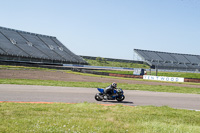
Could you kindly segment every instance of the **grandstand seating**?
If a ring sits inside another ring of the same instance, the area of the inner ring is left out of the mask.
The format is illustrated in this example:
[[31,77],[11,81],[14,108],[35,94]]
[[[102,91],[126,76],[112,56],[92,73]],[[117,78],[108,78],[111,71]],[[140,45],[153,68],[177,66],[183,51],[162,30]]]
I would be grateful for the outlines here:
[[181,70],[194,71],[200,71],[200,55],[193,55],[185,54],[173,53],[163,52],[153,51],[137,49],[134,49],[134,52],[138,54],[143,60],[144,61],[148,63],[152,68],[165,69]]
[[35,62],[55,64],[55,63],[62,64],[69,64],[67,63],[74,64],[87,64],[87,62],[83,59],[77,55],[73,53],[67,48],[55,37],[37,34],[22,31],[1,27],[0,28],[0,61],[16,61]]

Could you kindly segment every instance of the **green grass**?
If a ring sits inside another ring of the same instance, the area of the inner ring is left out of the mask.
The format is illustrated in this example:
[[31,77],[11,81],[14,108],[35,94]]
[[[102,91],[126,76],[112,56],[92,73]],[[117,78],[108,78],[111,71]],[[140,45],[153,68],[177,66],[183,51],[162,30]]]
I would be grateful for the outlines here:
[[[190,133],[200,133],[200,112],[193,111],[187,110],[173,109],[165,106],[161,107],[155,107],[151,106],[141,107],[142,106],[135,107],[131,107],[119,105],[115,106],[105,106],[87,103],[73,104],[56,103],[52,104],[41,104],[19,103],[0,103],[0,132],[4,133],[11,132],[36,132],[41,133],[39,132],[80,133],[95,133],[122,133],[126,132],[135,133],[167,133],[172,132],[181,133],[185,132]],[[0,84],[10,84],[33,85],[53,86],[74,87],[104,88],[111,83],[87,82],[70,82],[46,80],[15,79],[0,79]],[[147,91],[168,92],[185,93],[200,94],[200,88],[179,87],[171,86],[142,85],[138,84],[125,84],[119,83],[118,86],[123,89],[130,90],[142,90]],[[6,67],[0,66],[0,69],[37,69],[39,68],[4,66]],[[69,71],[65,71],[67,72],[76,74],[80,74]],[[86,75],[93,76],[90,74],[82,74],[80,75]],[[51,69],[42,69],[43,70],[53,70]]]
[[149,66],[145,64],[132,63],[120,62],[109,61],[103,62],[98,62],[97,60],[85,59],[89,64],[89,65],[96,66],[103,66],[118,67],[133,68],[149,68]]
[[[111,84],[110,83],[92,82],[73,82],[61,81],[45,80],[41,80],[23,79],[0,79],[0,84],[11,84],[28,85],[35,85],[50,86],[54,86],[71,87],[78,87],[95,88],[104,88]],[[125,90],[137,90],[148,91],[161,92],[165,92],[182,93],[199,94],[200,94],[200,88],[181,87],[175,86],[171,86],[153,85],[133,84],[122,83],[118,83],[118,87],[119,87]]]
[[160,107],[155,107],[151,106],[141,107],[142,106],[132,107],[119,105],[115,106],[106,106],[86,103],[72,104],[57,103],[51,104],[42,104],[20,103],[0,103],[0,133],[27,132],[31,133],[35,132],[38,133],[42,132],[75,133],[123,133],[127,132],[132,133],[170,133],[174,132],[179,133],[200,133],[200,113],[195,111],[187,110],[173,109],[166,106]]
[[24,66],[20,66],[6,65],[0,65],[0,69],[7,69],[20,70],[57,70],[55,69],[44,68],[38,67],[32,67]]

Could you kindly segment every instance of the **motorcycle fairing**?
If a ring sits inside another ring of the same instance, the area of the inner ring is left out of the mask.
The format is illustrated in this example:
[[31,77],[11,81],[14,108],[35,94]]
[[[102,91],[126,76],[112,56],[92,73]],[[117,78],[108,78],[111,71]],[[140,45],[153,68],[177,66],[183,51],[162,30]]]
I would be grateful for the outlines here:
[[98,88],[97,88],[100,93],[104,93],[104,89]]

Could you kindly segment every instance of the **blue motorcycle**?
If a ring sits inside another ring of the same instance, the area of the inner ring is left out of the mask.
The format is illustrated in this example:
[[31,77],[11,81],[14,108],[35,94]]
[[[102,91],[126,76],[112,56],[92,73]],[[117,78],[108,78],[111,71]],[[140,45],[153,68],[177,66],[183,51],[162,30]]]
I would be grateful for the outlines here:
[[104,92],[104,89],[98,88],[96,89],[101,93],[97,93],[95,96],[95,98],[97,101],[108,100],[117,100],[119,102],[123,101],[125,98],[123,90],[121,88],[117,89],[114,90],[112,95],[107,96]]

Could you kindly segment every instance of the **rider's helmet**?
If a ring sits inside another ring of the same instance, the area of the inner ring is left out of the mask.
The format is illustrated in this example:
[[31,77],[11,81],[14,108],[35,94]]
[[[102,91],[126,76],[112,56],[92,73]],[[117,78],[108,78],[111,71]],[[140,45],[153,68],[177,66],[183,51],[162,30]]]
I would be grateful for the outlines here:
[[117,88],[117,84],[118,83],[114,82],[112,83],[112,87]]

